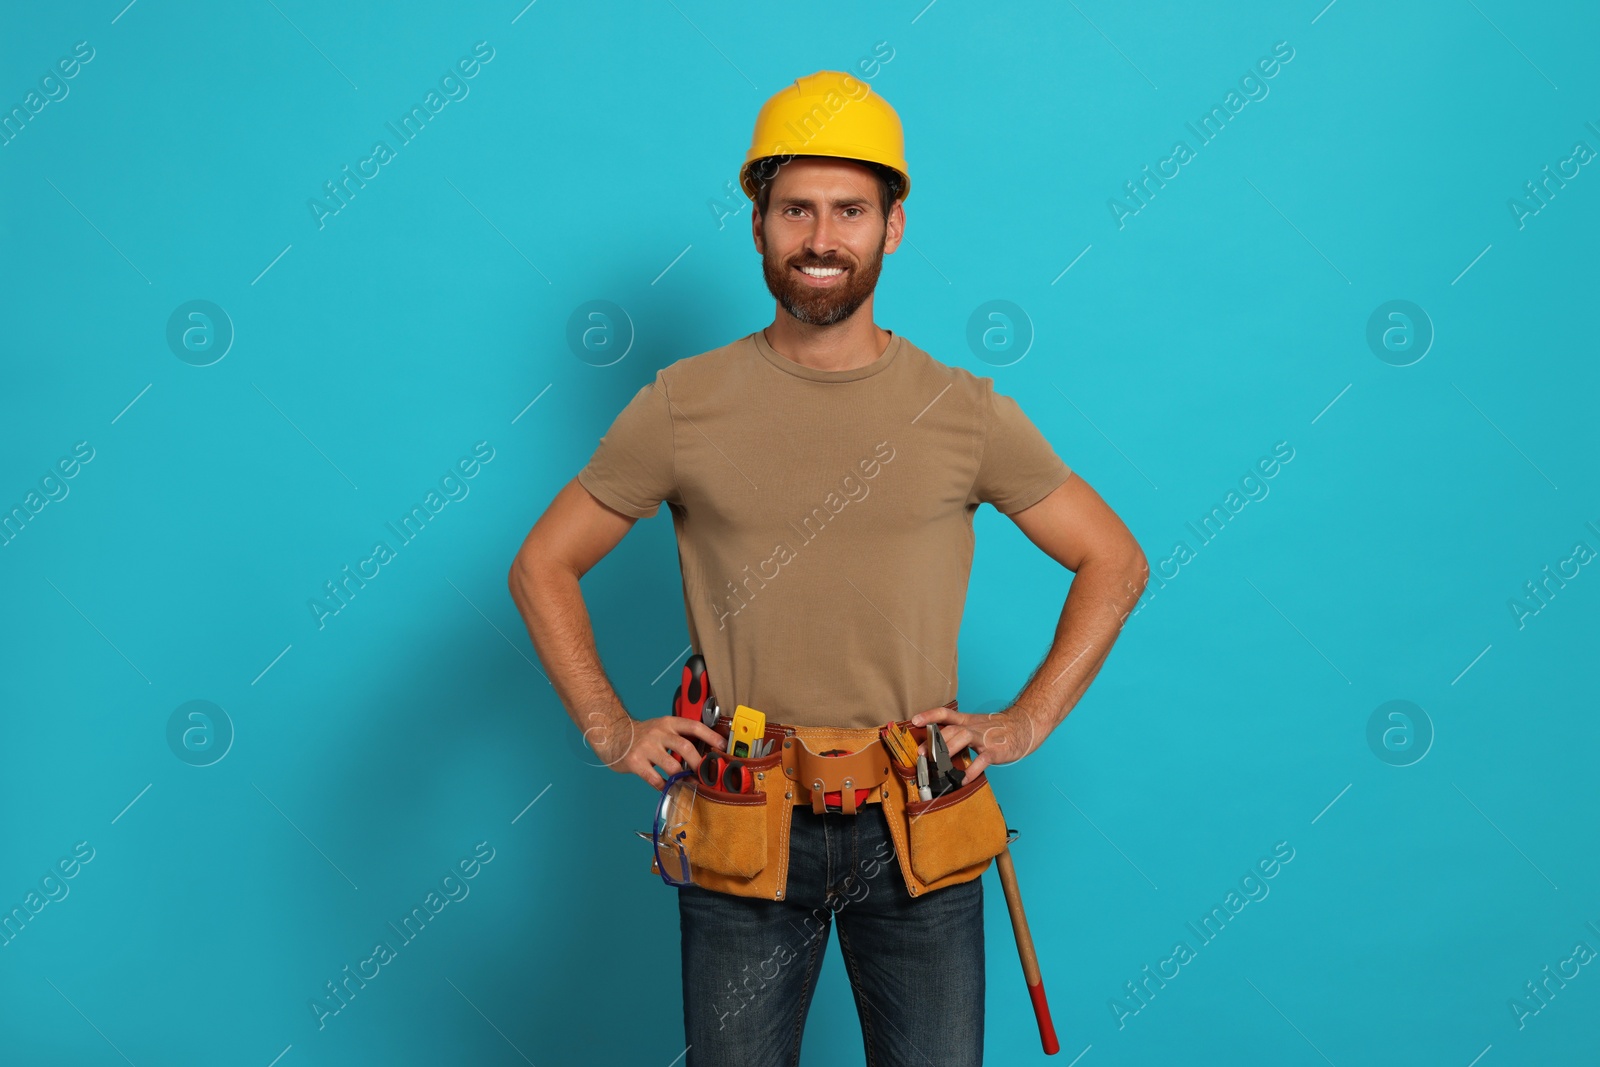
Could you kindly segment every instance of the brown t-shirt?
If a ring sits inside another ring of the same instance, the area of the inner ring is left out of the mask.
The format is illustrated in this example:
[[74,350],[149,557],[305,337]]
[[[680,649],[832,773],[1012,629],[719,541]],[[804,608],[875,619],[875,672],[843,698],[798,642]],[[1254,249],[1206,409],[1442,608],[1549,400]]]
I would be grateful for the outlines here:
[[940,705],[957,695],[957,643],[974,549],[973,513],[985,501],[1008,515],[1038,502],[1072,473],[1012,398],[994,392],[993,380],[940,362],[896,333],[876,361],[843,372],[810,369],[775,352],[759,330],[729,345],[664,366],[618,415],[577,480],[599,501],[628,516],[647,518],[666,500],[676,531],[691,646],[705,656],[713,692],[729,713],[740,702],[786,724],[872,727]]

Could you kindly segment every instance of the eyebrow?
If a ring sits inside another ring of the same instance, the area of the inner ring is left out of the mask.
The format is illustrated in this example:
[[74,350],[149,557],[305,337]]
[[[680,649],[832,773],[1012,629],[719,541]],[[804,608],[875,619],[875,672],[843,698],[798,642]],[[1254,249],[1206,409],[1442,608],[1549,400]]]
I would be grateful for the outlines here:
[[[828,202],[834,207],[857,206],[871,206],[871,201],[863,197],[855,196]],[[781,206],[799,206],[807,208],[813,208],[817,202],[811,199],[787,196],[777,200]]]

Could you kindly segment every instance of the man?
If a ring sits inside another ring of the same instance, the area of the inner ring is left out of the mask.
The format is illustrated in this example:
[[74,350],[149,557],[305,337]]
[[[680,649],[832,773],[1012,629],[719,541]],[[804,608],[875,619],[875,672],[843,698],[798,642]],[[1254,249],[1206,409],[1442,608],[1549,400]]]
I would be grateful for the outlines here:
[[[952,752],[975,751],[968,778],[1032,753],[1088,688],[1147,581],[1146,560],[1128,529],[992,381],[944,364],[872,319],[881,260],[902,242],[909,182],[898,115],[863,83],[838,72],[819,72],[778,93],[763,107],[740,181],[754,201],[751,230],[777,314],[766,329],[659,370],[615,419],[590,461],[557,495],[517,553],[509,585],[556,691],[590,745],[612,768],[662,788],[665,775],[701,765],[696,740],[721,750],[725,742],[697,719],[629,716],[600,665],[578,582],[633,526],[667,501],[676,531],[691,646],[705,656],[712,690],[726,710],[743,703],[786,725],[867,728],[897,719],[940,724]],[[792,814],[786,900],[734,896],[692,885],[679,888],[685,1026],[690,1066],[794,1064],[830,927],[836,919],[870,1064],[968,1064],[982,1061],[984,973],[981,878],[912,897],[900,878],[878,806],[846,814],[797,805]],[[957,641],[974,545],[972,515],[983,501],[1003,512],[1046,554],[1075,573],[1050,650],[1010,707],[990,716],[955,711]]]

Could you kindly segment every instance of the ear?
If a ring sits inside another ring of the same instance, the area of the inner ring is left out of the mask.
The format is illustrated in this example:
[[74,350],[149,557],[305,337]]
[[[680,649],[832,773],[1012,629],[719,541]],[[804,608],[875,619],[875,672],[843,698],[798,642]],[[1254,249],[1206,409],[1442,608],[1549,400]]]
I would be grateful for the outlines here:
[[905,219],[902,200],[896,200],[892,206],[886,222],[886,235],[884,247],[884,254],[891,254],[896,250],[902,238],[905,225]]
[[753,240],[758,254],[765,255],[764,239],[762,232],[762,217],[758,207],[752,201],[752,212],[751,219]]

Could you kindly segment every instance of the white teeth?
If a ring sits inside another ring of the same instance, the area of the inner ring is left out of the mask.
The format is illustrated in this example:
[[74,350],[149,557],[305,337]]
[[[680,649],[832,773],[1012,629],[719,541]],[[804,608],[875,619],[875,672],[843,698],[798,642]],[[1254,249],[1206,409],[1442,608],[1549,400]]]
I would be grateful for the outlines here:
[[832,277],[845,273],[842,268],[830,268],[800,267],[799,269],[810,276],[819,278]]

